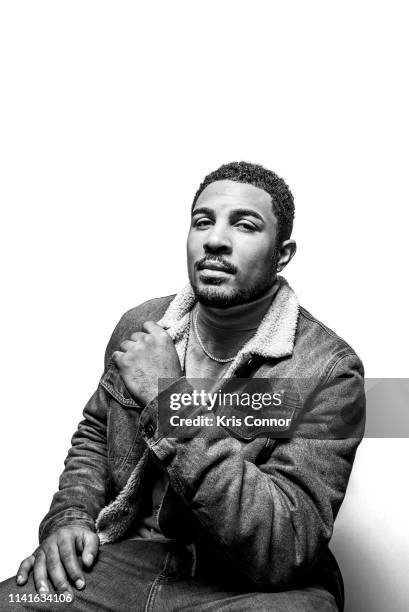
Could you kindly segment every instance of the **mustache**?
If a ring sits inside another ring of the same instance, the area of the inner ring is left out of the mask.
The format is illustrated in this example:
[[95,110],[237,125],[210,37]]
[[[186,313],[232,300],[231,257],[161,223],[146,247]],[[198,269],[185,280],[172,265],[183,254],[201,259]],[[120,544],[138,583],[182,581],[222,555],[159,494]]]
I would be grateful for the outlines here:
[[223,270],[234,275],[237,271],[237,267],[232,264],[224,259],[223,257],[214,255],[216,256],[206,256],[199,260],[195,265],[198,270],[204,269],[209,262],[217,263],[222,266],[223,266]]

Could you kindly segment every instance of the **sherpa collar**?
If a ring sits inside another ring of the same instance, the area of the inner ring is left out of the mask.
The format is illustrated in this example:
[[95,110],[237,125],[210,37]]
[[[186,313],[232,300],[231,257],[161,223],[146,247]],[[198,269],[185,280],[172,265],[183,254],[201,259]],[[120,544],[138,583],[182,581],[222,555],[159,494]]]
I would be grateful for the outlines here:
[[[292,354],[299,311],[298,299],[286,280],[282,277],[278,277],[280,285],[269,309],[262,320],[255,334],[240,350],[223,377],[230,377],[243,361],[252,355],[259,355],[265,358],[279,358]],[[192,286],[188,283],[173,299],[163,317],[158,324],[168,331],[174,342],[183,368],[185,359],[190,327],[190,313],[196,301]]]

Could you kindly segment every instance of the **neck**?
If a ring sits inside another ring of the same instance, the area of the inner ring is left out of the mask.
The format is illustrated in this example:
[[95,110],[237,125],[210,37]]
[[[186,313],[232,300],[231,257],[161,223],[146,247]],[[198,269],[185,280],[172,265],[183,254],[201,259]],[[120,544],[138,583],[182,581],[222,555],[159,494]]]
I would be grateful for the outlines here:
[[248,302],[228,308],[216,308],[205,306],[201,304],[198,305],[198,320],[203,327],[209,330],[213,328],[219,332],[222,330],[235,331],[252,331],[256,330],[270,306],[273,299],[279,287],[279,282],[277,279],[272,286],[252,301]]

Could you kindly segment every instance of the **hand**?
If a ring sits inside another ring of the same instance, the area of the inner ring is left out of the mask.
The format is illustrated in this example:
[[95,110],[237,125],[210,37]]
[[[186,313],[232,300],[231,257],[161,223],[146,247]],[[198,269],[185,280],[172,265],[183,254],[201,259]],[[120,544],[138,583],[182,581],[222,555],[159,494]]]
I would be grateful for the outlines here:
[[97,535],[88,528],[76,524],[60,528],[47,537],[31,556],[27,558],[21,563],[17,573],[16,582],[18,586],[24,585],[27,581],[30,571],[33,570],[35,588],[38,592],[45,593],[50,592],[50,580],[56,591],[73,594],[69,583],[72,581],[78,589],[84,588],[85,584],[84,574],[78,559],[78,553],[80,553],[83,564],[89,568],[93,565],[99,549],[99,540]]
[[143,324],[144,332],[136,332],[131,335],[131,340],[126,340],[120,344],[121,351],[115,351],[112,357],[129,392],[145,407],[158,393],[158,380],[162,378],[177,379],[183,376],[178,356],[172,340],[165,330],[152,321],[148,321]]

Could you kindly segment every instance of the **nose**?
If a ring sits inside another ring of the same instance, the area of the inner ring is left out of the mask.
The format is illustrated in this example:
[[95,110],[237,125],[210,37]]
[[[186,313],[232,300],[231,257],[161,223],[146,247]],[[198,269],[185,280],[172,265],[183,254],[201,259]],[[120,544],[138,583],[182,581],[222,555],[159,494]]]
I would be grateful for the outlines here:
[[220,224],[215,223],[209,230],[206,235],[203,245],[205,253],[220,253],[230,254],[232,250],[232,246],[231,241],[224,227]]

